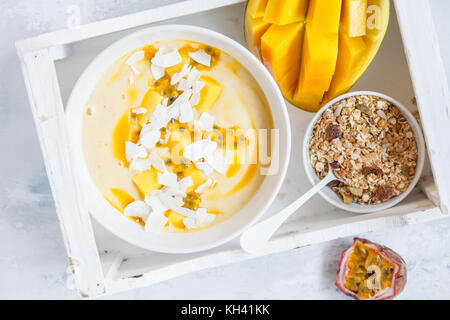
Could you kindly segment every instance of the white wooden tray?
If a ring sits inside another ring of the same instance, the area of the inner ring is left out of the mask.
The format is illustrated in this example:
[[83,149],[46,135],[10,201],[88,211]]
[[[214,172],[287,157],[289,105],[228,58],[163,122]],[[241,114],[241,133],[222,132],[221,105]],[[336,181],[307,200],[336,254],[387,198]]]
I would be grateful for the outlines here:
[[[422,182],[405,201],[390,210],[369,214],[353,214],[334,208],[317,196],[301,209],[301,217],[295,215],[281,228],[263,251],[257,255],[250,255],[240,250],[237,240],[212,250],[196,254],[174,255],[149,252],[126,243],[107,231],[91,218],[79,191],[79,183],[73,169],[64,122],[64,106],[77,79],[88,64],[102,49],[129,33],[153,24],[171,23],[197,25],[218,31],[245,45],[243,32],[244,0],[190,0],[125,16],[46,34],[30,39],[20,41],[16,44],[38,133],[75,284],[80,297],[89,298],[149,285],[192,272],[355,234],[427,221],[446,217],[450,203],[450,147],[447,140],[450,135],[450,95],[431,15],[428,0],[394,0],[396,10],[392,10],[389,30],[378,56],[354,89],[379,91],[395,98],[414,111],[418,106],[431,161],[427,161]],[[307,124],[313,115],[288,105],[293,133],[292,155],[288,174],[282,189],[267,216],[286,206],[310,187],[301,164],[301,141]]]

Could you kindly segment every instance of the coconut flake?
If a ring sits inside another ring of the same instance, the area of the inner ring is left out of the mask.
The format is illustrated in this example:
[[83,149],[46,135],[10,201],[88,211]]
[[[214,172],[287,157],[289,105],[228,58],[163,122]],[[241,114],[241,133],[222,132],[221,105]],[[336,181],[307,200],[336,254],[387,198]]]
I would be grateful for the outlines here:
[[181,81],[181,79],[188,76],[192,68],[187,62],[183,67],[181,71],[178,73],[176,73],[172,76],[170,85],[174,85]]
[[204,157],[209,166],[210,166],[216,171],[224,175],[227,171],[229,166],[225,158],[221,156],[218,152],[215,152],[211,154],[208,154]]
[[164,214],[168,209],[167,207],[163,205],[163,204],[159,198],[159,194],[162,192],[159,190],[157,190],[153,192],[148,196],[146,196],[144,200],[147,205],[151,207],[152,211],[153,212],[160,213]]
[[196,92],[198,93],[193,93],[191,99],[190,98],[189,102],[191,106],[192,107],[196,106],[200,101],[201,97],[200,92]]
[[207,163],[202,161],[199,161],[195,162],[196,167],[204,173],[204,175],[208,176],[213,172],[213,168]]
[[127,162],[129,162],[134,159],[139,158],[146,158],[147,156],[147,152],[145,148],[134,143],[127,141],[125,145],[125,151]]
[[160,139],[161,135],[161,133],[159,129],[156,129],[152,130],[148,130],[143,133],[141,137],[139,142],[148,150],[150,150],[154,148]]
[[194,183],[191,177],[189,176],[184,178],[183,178],[178,184],[179,189],[184,192],[190,187],[194,185]]
[[191,87],[193,87],[195,82],[197,82],[199,79],[201,75],[197,68],[193,67],[190,72],[187,78],[187,80]]
[[129,65],[135,74],[139,76],[140,72],[136,67],[136,65],[137,63],[145,58],[145,52],[143,51],[139,51],[132,54],[125,63],[125,64]]
[[179,91],[184,91],[188,90],[192,87],[190,83],[186,80],[188,79],[181,79],[178,84],[177,89]]
[[133,217],[139,217],[145,219],[147,218],[151,211],[151,208],[143,201],[135,201],[131,203],[124,209],[124,213],[126,216]]
[[154,64],[152,64],[151,67],[151,71],[153,76],[155,80],[158,80],[165,76],[165,69]]
[[135,115],[144,114],[148,112],[149,111],[145,108],[141,107],[142,108],[138,108],[132,109],[132,113],[137,114]]
[[134,159],[130,162],[129,167],[129,169],[136,171],[141,172],[148,170],[151,168],[151,163],[149,159]]
[[168,108],[167,108],[162,105],[158,104],[153,112],[150,117],[150,122],[154,129],[160,129],[167,126],[167,123],[170,121],[171,117],[170,117]]
[[164,213],[156,212],[152,212],[148,217],[146,221],[145,228],[146,232],[156,233],[160,233],[168,222],[168,218],[166,217],[165,217]]
[[166,170],[166,168],[164,162],[159,156],[156,152],[151,152],[149,156],[149,160],[150,160],[152,166],[157,170],[161,172],[167,171]]
[[212,179],[208,179],[207,181],[198,187],[197,188],[195,191],[195,192],[200,194],[201,193],[207,188],[208,188],[213,185],[213,181]]
[[195,142],[187,146],[184,151],[183,156],[188,159],[194,162],[195,162],[209,155],[213,154],[217,147],[217,143],[214,142],[210,140],[204,139]]
[[216,216],[212,214],[207,213],[207,209],[203,208],[199,208],[195,213],[195,214],[188,217],[184,219],[183,220],[184,225],[189,229],[193,229],[203,227],[205,227],[209,225],[215,220]]
[[182,62],[182,58],[177,49],[167,51],[167,48],[163,47],[161,47],[152,60],[152,65],[155,65],[162,68],[166,68],[174,66]]
[[208,54],[203,50],[197,50],[199,51],[191,52],[190,51],[189,56],[195,61],[201,64],[209,67],[211,64],[211,56]]
[[213,129],[214,122],[215,120],[213,116],[206,112],[203,112],[199,120],[199,123],[201,130],[212,131]]
[[157,180],[159,184],[170,187],[170,188],[177,189],[178,187],[177,175],[173,173],[167,171],[163,173],[159,173],[159,171],[157,175]]
[[194,120],[194,116],[192,108],[189,102],[185,102],[180,105],[180,111],[179,122],[182,123],[186,123],[190,122]]

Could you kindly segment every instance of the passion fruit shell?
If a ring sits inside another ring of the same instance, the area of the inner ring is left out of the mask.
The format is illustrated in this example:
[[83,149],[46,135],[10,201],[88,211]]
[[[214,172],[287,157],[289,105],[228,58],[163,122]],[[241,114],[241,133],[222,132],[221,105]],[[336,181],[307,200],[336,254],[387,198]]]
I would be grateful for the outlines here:
[[335,284],[344,294],[351,296],[359,300],[383,300],[392,299],[402,292],[406,284],[407,278],[407,274],[406,263],[400,255],[388,247],[377,244],[365,239],[355,238],[352,246],[342,252]]

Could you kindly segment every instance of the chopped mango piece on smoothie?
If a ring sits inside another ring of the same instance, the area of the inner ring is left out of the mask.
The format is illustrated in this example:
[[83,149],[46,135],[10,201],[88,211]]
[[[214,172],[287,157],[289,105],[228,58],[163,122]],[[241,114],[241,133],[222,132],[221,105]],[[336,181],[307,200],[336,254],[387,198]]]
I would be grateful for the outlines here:
[[188,193],[194,191],[201,185],[206,182],[207,179],[204,176],[202,171],[197,168],[190,168],[188,174],[192,179],[194,184],[194,185],[190,187],[185,191]]
[[342,9],[342,18],[341,23],[343,29],[349,37],[357,37],[366,35],[367,13],[367,0],[343,0]]
[[308,5],[308,0],[269,0],[266,9],[264,17],[265,21],[279,25],[284,25],[292,23],[299,22],[305,19],[306,12]]
[[114,205],[114,206],[122,211],[131,203],[135,201],[135,199],[125,191],[121,189],[111,188],[110,191],[113,195],[115,199],[109,201]]
[[307,19],[310,27],[313,32],[333,33],[337,34],[339,30],[342,1],[343,0],[311,0],[309,6]]
[[249,0],[247,4],[247,8],[249,15],[253,18],[259,18],[264,17],[268,0]]
[[156,106],[162,102],[163,98],[159,93],[152,89],[149,89],[145,95],[141,103],[141,108],[144,108],[148,111],[144,114],[139,114],[138,117],[138,123],[142,126],[143,126],[148,123],[151,113],[155,110]]
[[170,222],[177,228],[184,229],[185,225],[184,227],[183,219],[186,217],[174,211],[170,210],[168,210],[165,214],[169,221],[170,224]]
[[161,188],[161,186],[158,182],[157,179],[157,175],[158,171],[153,168],[151,169],[143,172],[139,174],[133,176],[132,179],[134,183],[135,184],[142,195],[147,196],[153,191]]
[[121,161],[123,165],[127,164],[125,152],[125,143],[129,140],[130,136],[130,125],[129,121],[128,114],[125,114],[119,121],[116,126],[113,132],[112,141],[112,149],[114,156],[117,160]]
[[194,107],[201,113],[206,112],[211,109],[216,102],[219,98],[223,90],[223,86],[211,77],[205,75],[200,77],[200,81],[205,82],[205,85],[201,91],[201,97],[199,103]]

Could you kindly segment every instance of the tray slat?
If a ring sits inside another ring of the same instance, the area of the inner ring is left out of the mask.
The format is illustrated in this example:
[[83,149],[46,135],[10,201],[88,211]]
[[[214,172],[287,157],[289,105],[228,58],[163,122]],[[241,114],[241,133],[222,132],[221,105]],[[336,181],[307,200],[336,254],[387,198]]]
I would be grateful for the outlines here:
[[80,296],[85,297],[98,295],[105,292],[102,269],[88,210],[81,198],[81,194],[77,181],[73,179],[74,175],[66,133],[64,111],[54,62],[49,48],[33,52],[25,53],[21,58],[22,65],[25,81],[46,167],[65,244],[68,253],[71,270]]
[[450,203],[450,149],[448,141],[450,136],[450,94],[444,66],[440,52],[437,34],[435,30],[430,6],[428,1],[422,0],[395,0],[395,4],[406,55],[415,92],[431,163],[434,175],[434,180],[438,190],[440,201],[440,207],[443,213],[448,214]]

